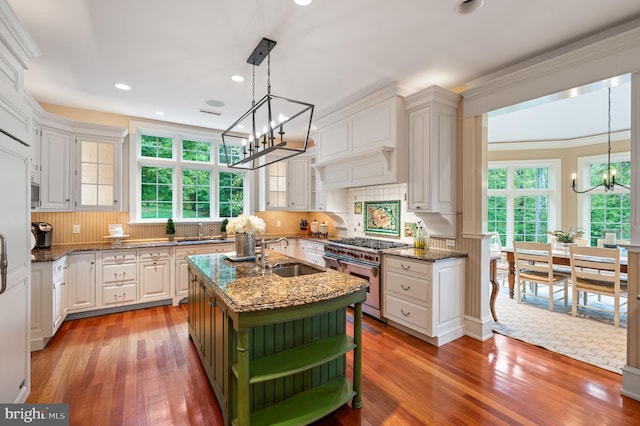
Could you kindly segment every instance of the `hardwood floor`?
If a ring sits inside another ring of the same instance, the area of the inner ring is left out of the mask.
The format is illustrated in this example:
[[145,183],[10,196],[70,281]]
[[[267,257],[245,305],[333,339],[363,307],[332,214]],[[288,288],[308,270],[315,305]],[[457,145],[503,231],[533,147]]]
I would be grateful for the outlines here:
[[[484,342],[465,337],[437,348],[366,316],[363,332],[363,409],[352,409],[348,404],[316,424],[321,425],[517,424],[528,425],[605,425],[640,425],[640,402],[620,396],[621,376],[500,335]],[[186,306],[177,307],[168,306],[65,322],[55,337],[44,350],[32,353],[32,390],[27,403],[69,403],[71,425],[222,425],[222,417],[195,350],[188,337]]]

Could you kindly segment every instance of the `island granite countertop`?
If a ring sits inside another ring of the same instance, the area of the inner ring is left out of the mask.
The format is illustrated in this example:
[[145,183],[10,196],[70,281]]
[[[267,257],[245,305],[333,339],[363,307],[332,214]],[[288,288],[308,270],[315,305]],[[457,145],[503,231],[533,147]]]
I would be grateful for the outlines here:
[[388,249],[383,252],[384,254],[410,258],[430,262],[434,262],[463,257],[467,257],[467,253],[450,250],[428,249],[418,249],[411,247],[404,247],[402,248]]
[[186,257],[188,264],[195,269],[196,274],[206,282],[226,303],[229,309],[237,313],[259,311],[291,307],[319,302],[350,294],[368,287],[368,281],[357,277],[314,265],[270,250],[268,254],[269,264],[301,263],[322,271],[317,273],[287,278],[281,277],[268,269],[264,272],[257,268],[255,262],[236,262],[229,260],[225,254],[212,254],[192,255]]

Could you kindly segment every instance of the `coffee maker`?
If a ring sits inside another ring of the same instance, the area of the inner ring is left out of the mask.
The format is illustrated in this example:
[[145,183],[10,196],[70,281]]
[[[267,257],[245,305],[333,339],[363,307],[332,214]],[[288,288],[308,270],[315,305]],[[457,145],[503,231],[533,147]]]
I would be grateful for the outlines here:
[[32,233],[35,239],[35,244],[34,248],[50,248],[52,239],[52,227],[49,223],[43,222],[32,222]]

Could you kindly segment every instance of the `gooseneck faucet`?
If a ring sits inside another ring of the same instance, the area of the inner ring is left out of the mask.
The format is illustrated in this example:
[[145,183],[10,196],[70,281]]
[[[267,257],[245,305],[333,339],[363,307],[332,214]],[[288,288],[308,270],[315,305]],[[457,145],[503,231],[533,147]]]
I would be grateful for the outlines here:
[[263,272],[266,268],[267,263],[266,262],[265,250],[269,244],[276,244],[285,241],[285,247],[288,247],[289,243],[288,238],[282,237],[277,239],[271,240],[265,240],[264,238],[260,240],[260,256],[256,255],[256,261]]

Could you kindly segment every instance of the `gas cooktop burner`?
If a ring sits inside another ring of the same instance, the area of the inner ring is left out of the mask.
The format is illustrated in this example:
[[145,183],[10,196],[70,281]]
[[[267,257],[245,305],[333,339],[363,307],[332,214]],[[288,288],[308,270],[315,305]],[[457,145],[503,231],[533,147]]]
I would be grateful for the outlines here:
[[329,242],[332,243],[355,247],[360,247],[368,249],[381,250],[400,247],[404,247],[408,245],[407,243],[382,240],[370,238],[358,237],[352,238],[345,238],[338,240],[333,240]]

